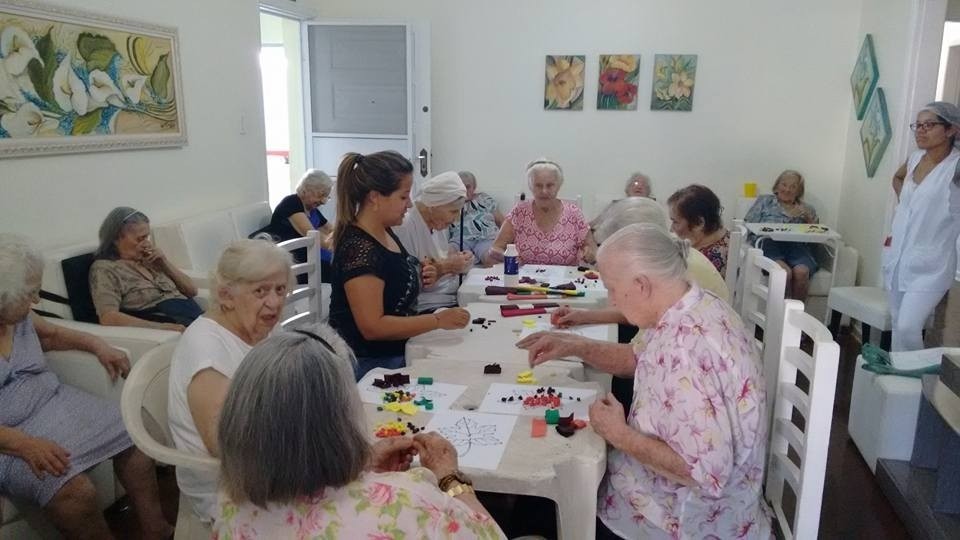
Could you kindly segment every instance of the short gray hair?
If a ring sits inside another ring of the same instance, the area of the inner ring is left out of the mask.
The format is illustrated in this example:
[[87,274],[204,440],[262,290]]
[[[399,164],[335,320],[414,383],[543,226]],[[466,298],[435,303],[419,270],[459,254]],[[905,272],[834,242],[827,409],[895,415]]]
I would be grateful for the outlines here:
[[308,169],[301,178],[298,186],[296,190],[298,194],[315,193],[330,193],[332,189],[333,183],[332,179],[323,171],[316,169]]
[[658,225],[637,223],[622,228],[604,241],[598,252],[598,259],[608,253],[617,253],[626,260],[630,272],[649,276],[662,280],[686,280],[689,242],[676,237]]
[[285,271],[290,282],[292,260],[289,252],[268,241],[260,239],[242,239],[230,243],[221,255],[216,269],[212,274],[214,289],[211,300],[214,306],[220,307],[220,291],[225,288],[231,288],[240,284],[257,282],[278,271]]
[[13,304],[21,301],[28,293],[27,282],[30,278],[42,276],[44,263],[41,255],[30,243],[25,237],[7,233],[0,233],[0,313]]
[[630,175],[625,185],[625,192],[635,181],[642,180],[646,185],[648,190],[652,193],[652,183],[650,179],[646,174],[639,172],[635,172]]
[[476,177],[472,172],[468,171],[459,171],[458,174],[465,186],[471,186],[476,187],[477,183]]
[[559,164],[545,157],[541,157],[527,164],[526,171],[526,175],[529,187],[535,173],[543,171],[548,171],[553,173],[558,182],[558,186],[563,184],[564,176],[562,169]]
[[594,235],[596,240],[601,243],[621,229],[629,225],[638,223],[655,225],[665,230],[667,229],[667,215],[665,211],[657,202],[645,197],[629,197],[612,203],[605,213],[601,221],[596,227]]
[[115,208],[109,212],[100,227],[98,233],[99,245],[95,253],[96,259],[115,259],[119,258],[115,243],[128,226],[143,223],[150,223],[149,218],[143,213],[131,207],[122,206]]
[[367,463],[371,452],[360,397],[354,382],[355,357],[345,342],[328,325],[318,324],[297,331],[281,332],[262,341],[247,354],[233,378],[221,412],[218,435],[221,458],[221,485],[232,501],[237,503],[250,502],[261,507],[269,503],[287,503],[301,496],[313,494],[325,487],[341,487],[357,479]]

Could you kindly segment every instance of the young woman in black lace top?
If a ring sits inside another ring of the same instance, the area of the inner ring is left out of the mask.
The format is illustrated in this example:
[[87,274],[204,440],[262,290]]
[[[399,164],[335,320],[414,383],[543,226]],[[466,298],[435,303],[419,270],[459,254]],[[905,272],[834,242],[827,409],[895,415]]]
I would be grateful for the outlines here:
[[334,233],[333,279],[329,322],[354,350],[357,358],[356,376],[358,380],[374,366],[395,369],[405,366],[404,350],[406,339],[438,328],[451,329],[464,328],[469,321],[469,313],[460,307],[425,315],[416,315],[416,302],[422,285],[428,285],[436,281],[436,269],[430,265],[424,265],[409,253],[389,228],[401,224],[410,203],[413,165],[405,158],[392,150],[365,155],[348,153],[339,167],[337,179],[337,223]]

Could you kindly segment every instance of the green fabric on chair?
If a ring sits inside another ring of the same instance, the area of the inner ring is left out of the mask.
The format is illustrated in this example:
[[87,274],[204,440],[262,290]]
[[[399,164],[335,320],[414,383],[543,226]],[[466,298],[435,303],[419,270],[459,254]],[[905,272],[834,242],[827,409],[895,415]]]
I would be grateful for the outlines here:
[[940,364],[937,364],[923,368],[917,369],[900,369],[893,366],[890,359],[890,353],[870,343],[867,343],[862,346],[861,355],[865,362],[861,367],[866,370],[881,375],[895,375],[921,379],[923,375],[932,374],[939,374],[940,370]]

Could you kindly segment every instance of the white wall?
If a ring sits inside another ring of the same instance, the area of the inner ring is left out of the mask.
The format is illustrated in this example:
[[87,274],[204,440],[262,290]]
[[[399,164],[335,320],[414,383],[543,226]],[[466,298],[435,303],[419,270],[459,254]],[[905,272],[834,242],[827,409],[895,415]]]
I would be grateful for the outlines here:
[[[544,154],[562,163],[568,178],[561,195],[583,194],[588,211],[592,209],[594,193],[612,197],[621,191],[630,171],[646,171],[653,179],[656,194],[662,201],[678,188],[696,180],[714,188],[731,209],[744,181],[757,180],[767,191],[780,170],[793,167],[806,174],[808,195],[827,223],[835,223],[851,100],[848,78],[859,44],[860,1],[816,0],[800,3],[783,0],[759,2],[745,0],[668,2],[652,0],[622,0],[599,2],[552,0],[454,2],[447,0],[310,0],[322,18],[406,18],[430,21],[432,38],[432,115],[434,171],[465,168],[476,172],[482,189],[495,192],[504,203],[523,187],[522,174],[525,162]],[[700,55],[693,113],[649,111],[654,53],[694,53]],[[638,112],[596,111],[597,64],[600,53],[641,53]],[[544,59],[546,54],[587,54],[587,68],[584,112],[542,110]]]
[[[945,0],[864,0],[858,40],[868,33],[872,34],[880,73],[878,86],[884,89],[893,133],[893,137],[873,178],[867,178],[859,136],[861,122],[857,121],[851,105],[847,114],[848,128],[845,163],[843,169],[843,188],[840,200],[841,211],[839,225],[845,241],[860,250],[859,283],[866,285],[881,285],[880,261],[883,241],[888,233],[893,201],[891,179],[896,170],[916,148],[907,125],[918,107],[934,99],[945,5]],[[913,44],[914,7],[921,4],[938,13],[926,12],[929,19],[940,22],[932,24],[915,48]],[[911,53],[920,59],[919,63],[911,61]],[[918,64],[923,68],[914,72]]]
[[163,2],[112,0],[89,0],[71,3],[90,11],[178,27],[189,145],[183,148],[0,160],[0,231],[27,234],[43,247],[95,239],[101,220],[114,205],[131,205],[145,212],[156,222],[266,199],[266,182],[263,125],[258,62],[259,30],[257,3],[253,0],[170,0]]

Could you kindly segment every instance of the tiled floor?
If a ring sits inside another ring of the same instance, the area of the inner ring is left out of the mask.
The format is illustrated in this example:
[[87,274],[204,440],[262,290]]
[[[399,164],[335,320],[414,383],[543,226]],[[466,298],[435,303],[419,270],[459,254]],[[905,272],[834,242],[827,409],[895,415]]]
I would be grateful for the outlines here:
[[[910,538],[903,525],[883,496],[872,474],[848,436],[846,425],[855,360],[860,344],[848,334],[840,336],[841,363],[834,409],[834,417],[821,516],[820,539],[846,539],[894,540]],[[178,496],[173,470],[165,469],[160,472],[160,479],[164,511],[171,521],[176,515]],[[135,520],[130,511],[108,514],[108,519],[117,538],[137,538]],[[507,509],[502,507],[513,500],[498,498],[489,504],[500,506],[497,511],[498,517]],[[527,510],[512,514],[523,514],[523,522],[534,521]],[[551,521],[545,515],[539,521]],[[532,509],[543,506],[533,503]]]

